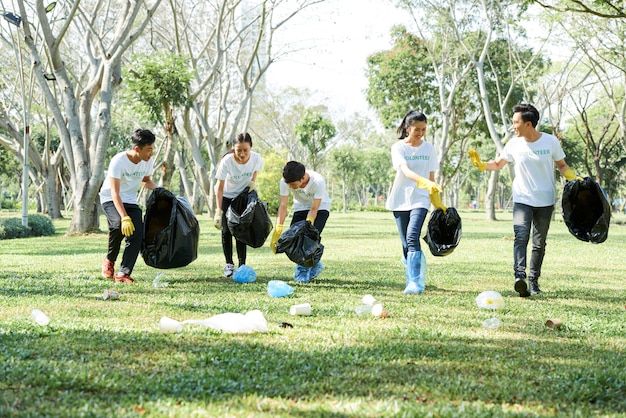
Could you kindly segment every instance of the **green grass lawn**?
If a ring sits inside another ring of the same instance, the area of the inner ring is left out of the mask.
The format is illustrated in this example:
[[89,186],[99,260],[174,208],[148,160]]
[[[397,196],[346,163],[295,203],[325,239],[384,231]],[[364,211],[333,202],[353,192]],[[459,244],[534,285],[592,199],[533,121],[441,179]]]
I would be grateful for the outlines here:
[[[400,243],[391,213],[332,213],[324,233],[326,269],[316,282],[306,285],[293,283],[293,265],[284,254],[273,255],[268,247],[249,249],[248,262],[259,276],[255,283],[240,284],[221,276],[223,263],[219,233],[205,214],[201,219],[201,240],[198,259],[184,269],[157,270],[146,266],[140,256],[133,275],[137,285],[112,284],[99,276],[107,239],[106,233],[66,237],[69,220],[55,221],[57,236],[0,241],[0,416],[257,417],[292,416],[374,417],[385,416],[489,417],[494,416],[626,416],[626,287],[625,283],[626,225],[612,225],[607,242],[596,246],[573,238],[559,217],[552,223],[540,285],[545,294],[522,299],[514,292],[512,274],[513,237],[510,213],[499,213],[499,222],[484,222],[484,212],[463,212],[463,237],[457,250],[447,257],[433,257],[425,247],[428,264],[426,293],[405,296]],[[178,320],[207,318],[225,312],[243,313],[259,308],[268,322],[268,333],[226,334],[187,324],[182,334],[160,334],[158,320],[164,315]],[[364,294],[371,294],[390,311],[386,319],[354,313]],[[505,298],[505,308],[495,312],[477,308],[475,297],[484,290],[496,290]],[[287,298],[271,298],[267,293],[268,280],[287,280],[296,290]],[[289,315],[289,306],[309,302],[314,310],[310,317]],[[52,318],[48,326],[40,327],[29,318],[36,307]],[[483,329],[481,322],[495,315],[503,322],[498,330]],[[106,301],[100,297],[105,289],[119,290],[120,300]],[[169,286],[155,289],[151,281],[161,271]],[[564,325],[557,331],[544,326],[547,319],[560,318]],[[283,320],[292,324],[293,328],[278,327]]]

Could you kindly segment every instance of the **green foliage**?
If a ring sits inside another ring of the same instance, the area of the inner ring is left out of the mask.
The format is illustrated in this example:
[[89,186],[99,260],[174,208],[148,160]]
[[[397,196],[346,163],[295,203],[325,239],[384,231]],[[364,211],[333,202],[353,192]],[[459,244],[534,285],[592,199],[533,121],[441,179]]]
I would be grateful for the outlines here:
[[31,231],[30,235],[35,237],[40,236],[51,236],[55,234],[55,228],[50,218],[42,215],[35,214],[33,215],[29,215],[28,220],[28,225]]
[[55,228],[49,217],[41,215],[28,215],[28,227],[23,227],[21,218],[0,218],[0,240],[9,239],[35,237],[50,236],[55,234]]
[[301,144],[302,143],[309,153],[309,161],[311,165],[311,169],[316,170],[321,157],[321,153],[326,150],[330,140],[336,136],[336,129],[331,120],[326,118],[321,114],[315,111],[309,109],[305,113],[303,120],[296,125],[294,130],[294,134]]
[[282,170],[286,162],[282,157],[275,153],[271,152],[265,152],[263,155],[264,169],[258,172],[257,175],[256,184],[259,196],[263,200],[267,202],[268,206],[268,212],[274,215],[278,211],[280,196],[279,184],[282,177]]
[[368,86],[366,96],[368,102],[377,112],[385,127],[389,128],[396,127],[409,109],[420,110],[429,115],[438,109],[438,102],[437,90],[433,88],[436,83],[432,65],[430,61],[423,41],[419,37],[408,32],[406,28],[401,26],[397,26],[392,29],[391,35],[394,44],[391,50],[378,52],[367,58],[367,68]]
[[188,106],[189,87],[192,79],[192,74],[187,57],[168,52],[161,52],[156,54],[134,56],[131,60],[131,66],[126,69],[127,94],[138,110],[148,114],[151,120],[155,123],[169,122],[168,115],[172,107]]

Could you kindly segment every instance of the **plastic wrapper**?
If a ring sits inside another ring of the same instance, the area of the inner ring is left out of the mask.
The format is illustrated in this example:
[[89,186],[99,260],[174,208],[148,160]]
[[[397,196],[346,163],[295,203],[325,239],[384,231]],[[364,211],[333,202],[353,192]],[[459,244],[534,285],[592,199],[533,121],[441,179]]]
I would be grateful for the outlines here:
[[564,221],[570,233],[580,240],[597,244],[603,242],[607,239],[608,235],[611,213],[611,207],[606,194],[599,184],[587,176],[583,181],[575,180],[567,182],[564,188],[562,198],[562,212]]
[[197,254],[199,239],[199,227],[198,222],[187,199],[183,197],[177,197],[166,189],[159,187],[154,190],[148,198],[146,205],[146,212],[144,220],[144,238],[142,248],[142,256],[145,262],[149,266],[162,269],[174,268],[186,266],[197,258]]
[[228,312],[227,313],[219,314],[203,320],[186,320],[181,322],[184,324],[193,324],[207,327],[227,333],[241,333],[264,332],[268,331],[267,321],[264,317],[262,312],[258,310],[252,310],[245,314]]
[[227,225],[232,235],[238,240],[254,248],[259,248],[263,245],[273,228],[272,223],[267,210],[267,203],[260,200],[256,191],[251,191],[247,188],[234,199],[226,212]]
[[428,245],[431,253],[435,256],[445,256],[451,254],[458,245],[460,241],[462,233],[462,224],[460,216],[455,208],[449,207],[445,213],[440,208],[433,211],[428,222],[427,233],[423,238]]
[[285,253],[291,261],[304,267],[314,267],[320,260],[323,254],[324,247],[320,241],[320,236],[319,231],[308,221],[304,220],[292,224],[289,229],[281,234],[276,246],[276,253]]
[[256,281],[257,276],[254,270],[250,267],[246,265],[243,265],[236,269],[233,275],[233,281],[240,283],[250,283]]
[[271,297],[275,297],[275,298],[288,296],[292,294],[295,289],[283,281],[277,280],[273,280],[268,283],[268,293]]
[[485,291],[481,293],[476,297],[476,302],[479,308],[487,309],[491,309],[495,310],[504,308],[504,300],[498,292],[494,291]]

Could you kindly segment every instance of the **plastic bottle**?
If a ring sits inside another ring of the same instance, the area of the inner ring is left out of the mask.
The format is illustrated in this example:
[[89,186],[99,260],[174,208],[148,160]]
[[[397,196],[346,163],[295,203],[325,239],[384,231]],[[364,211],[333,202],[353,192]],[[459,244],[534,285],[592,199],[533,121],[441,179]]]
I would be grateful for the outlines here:
[[487,329],[498,329],[501,325],[501,320],[497,318],[493,317],[483,321],[483,327]]
[[162,281],[162,276],[163,278],[164,274],[163,272],[158,274],[157,275],[153,281],[153,284],[154,288],[161,288],[168,287],[169,282]]
[[365,304],[366,305],[361,305],[357,306],[355,310],[358,316],[359,315],[367,314],[371,313],[373,305]]
[[43,326],[47,325],[50,321],[50,317],[49,319],[42,311],[38,309],[34,309],[32,312],[31,316],[34,321],[38,324],[42,326]]
[[287,296],[293,293],[294,289],[283,281],[277,280],[273,280],[268,283],[268,294],[272,297],[277,297],[275,298]]

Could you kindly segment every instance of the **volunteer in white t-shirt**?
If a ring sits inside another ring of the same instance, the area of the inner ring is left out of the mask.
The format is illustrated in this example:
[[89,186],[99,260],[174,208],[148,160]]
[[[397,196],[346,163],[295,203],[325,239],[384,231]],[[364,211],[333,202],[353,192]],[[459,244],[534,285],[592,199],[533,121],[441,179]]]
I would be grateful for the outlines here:
[[[251,136],[247,133],[239,133],[233,142],[233,149],[223,156],[218,166],[216,175],[217,181],[216,203],[217,207],[214,219],[214,226],[222,231],[222,245],[225,258],[225,265],[223,271],[224,277],[230,277],[234,274],[233,247],[232,241],[233,237],[228,227],[225,214],[234,199],[247,187],[254,191],[257,171],[263,170],[264,165],[261,155],[251,150],[252,146]],[[246,264],[247,244],[235,239],[239,266]]]
[[[141,248],[143,237],[143,226],[142,211],[137,202],[137,195],[141,184],[152,191],[157,187],[151,178],[154,171],[153,156],[155,137],[151,131],[143,129],[136,129],[131,137],[133,148],[115,155],[111,161],[104,181],[99,194],[101,203],[107,219],[109,231],[107,255],[103,263],[102,270],[103,277],[122,283],[133,283],[134,281],[130,276],[132,272]],[[120,269],[116,275],[114,266],[120,251],[121,242],[126,236],[126,243],[122,258]]]
[[[287,215],[288,198],[290,189],[293,194],[293,208],[294,212],[290,225],[305,220],[312,223],[321,235],[329,216],[331,202],[327,192],[325,180],[321,174],[311,170],[307,170],[302,163],[295,161],[290,161],[283,167],[283,176],[280,181],[280,201],[275,229],[270,244],[272,250],[276,253],[276,245],[282,233],[284,221]],[[324,268],[320,260],[314,267],[307,267],[296,265],[294,273],[294,280],[303,283],[307,283],[318,276]]]
[[[568,181],[580,179],[564,160],[565,154],[557,138],[552,135],[537,131],[539,113],[536,108],[529,104],[520,104],[513,107],[512,127],[516,136],[509,141],[496,159],[488,162],[482,162],[476,150],[470,149],[469,154],[473,165],[480,170],[498,171],[509,162],[515,162],[514,169],[515,176],[512,187],[513,195],[514,259],[514,288],[521,298],[541,293],[538,283],[545,251],[546,240],[556,199],[554,169],[554,164]],[[527,260],[527,248],[532,228],[532,249],[528,274],[526,274]]]
[[423,139],[427,129],[427,117],[421,112],[410,110],[405,116],[396,131],[400,136],[398,141],[391,146],[392,164],[396,174],[392,189],[387,199],[386,208],[392,211],[395,219],[401,240],[406,279],[404,294],[421,294],[425,288],[425,278],[426,260],[421,249],[420,240],[421,230],[431,203],[437,208],[446,209],[441,202],[440,195],[442,189],[435,181],[435,173],[439,166],[438,159],[434,147]]

